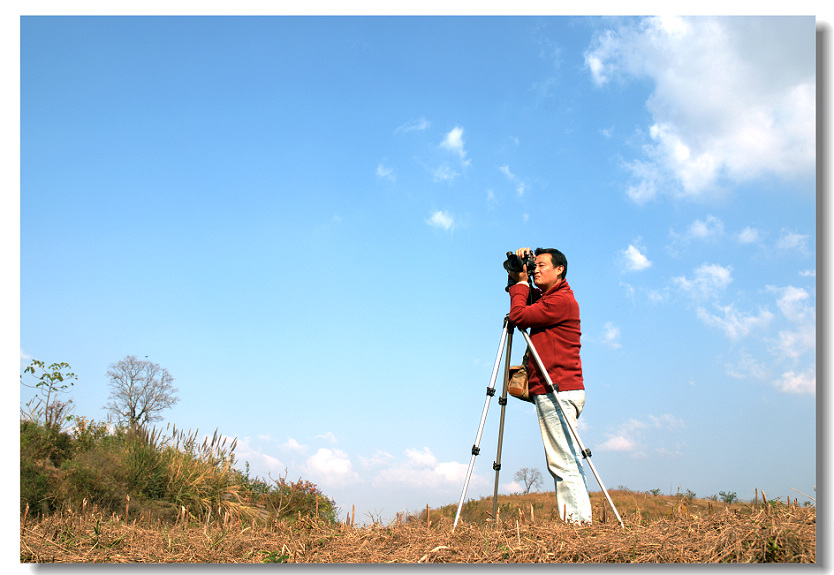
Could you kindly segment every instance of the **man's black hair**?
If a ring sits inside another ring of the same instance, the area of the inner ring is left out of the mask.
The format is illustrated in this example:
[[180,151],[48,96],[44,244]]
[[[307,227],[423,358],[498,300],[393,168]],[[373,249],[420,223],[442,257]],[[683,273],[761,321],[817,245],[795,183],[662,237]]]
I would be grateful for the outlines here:
[[545,253],[550,254],[552,263],[554,267],[563,266],[563,272],[560,276],[562,280],[566,277],[567,269],[567,261],[565,255],[557,249],[551,248],[537,248],[534,253],[535,257]]

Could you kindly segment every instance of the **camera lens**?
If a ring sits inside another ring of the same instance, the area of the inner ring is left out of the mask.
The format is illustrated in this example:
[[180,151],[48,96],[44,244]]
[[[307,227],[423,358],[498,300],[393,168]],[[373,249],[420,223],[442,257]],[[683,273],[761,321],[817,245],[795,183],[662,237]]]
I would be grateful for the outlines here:
[[503,264],[504,269],[509,272],[519,272],[523,271],[524,264],[517,255],[512,252],[506,252],[507,258]]

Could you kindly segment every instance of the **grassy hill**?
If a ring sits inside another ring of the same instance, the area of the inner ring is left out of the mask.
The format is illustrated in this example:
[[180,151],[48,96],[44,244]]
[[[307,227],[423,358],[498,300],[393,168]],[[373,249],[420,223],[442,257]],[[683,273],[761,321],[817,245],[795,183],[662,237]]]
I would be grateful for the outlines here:
[[[588,526],[570,525],[547,516],[555,511],[548,503],[549,494],[501,497],[499,520],[474,521],[476,514],[492,512],[491,498],[467,503],[469,519],[462,519],[453,531],[454,506],[424,511],[387,525],[357,527],[312,516],[263,522],[218,514],[198,519],[190,516],[169,524],[149,516],[125,520],[125,514],[107,514],[96,509],[60,511],[21,522],[20,562],[115,563],[427,563],[753,563],[761,562],[812,563],[816,560],[816,509],[772,502],[720,504],[716,502],[616,491],[611,494],[624,521],[622,528],[611,515]],[[602,502],[596,493],[595,514]]]
[[[626,515],[637,516],[646,521],[683,515],[700,516],[710,515],[729,509],[742,513],[758,504],[764,503],[766,495],[756,492],[750,503],[738,501],[728,503],[714,499],[697,498],[689,494],[663,495],[626,489],[609,490],[609,494],[621,518]],[[538,492],[525,495],[498,495],[498,519],[508,519],[559,520],[553,492]],[[477,523],[492,522],[493,498],[489,496],[478,500],[467,500],[462,507],[460,520]],[[616,523],[617,519],[601,491],[590,493],[594,521]],[[417,520],[425,520],[427,511],[430,517],[454,519],[458,504],[454,503],[436,509],[420,511]],[[770,505],[788,504],[790,498],[786,496],[781,499],[767,499]],[[797,505],[796,500],[790,500],[790,504]]]
[[492,517],[492,497],[464,502],[459,524],[453,529],[457,503],[399,518],[390,525],[357,526],[340,521],[333,502],[308,481],[256,480],[234,468],[233,444],[227,447],[217,435],[200,443],[196,432],[113,428],[78,418],[72,434],[42,423],[21,420],[20,562],[28,563],[55,562],[78,563],[255,563],[266,562],[335,563],[418,563],[427,562],[492,563],[572,562],[593,563],[636,562],[650,563],[781,562],[815,562],[816,552],[816,509],[757,495],[752,501],[731,503],[695,498],[692,494],[669,496],[618,489],[609,492],[624,523],[621,527],[600,491],[592,493],[593,525],[575,526],[559,521],[553,493],[499,496],[497,517]]

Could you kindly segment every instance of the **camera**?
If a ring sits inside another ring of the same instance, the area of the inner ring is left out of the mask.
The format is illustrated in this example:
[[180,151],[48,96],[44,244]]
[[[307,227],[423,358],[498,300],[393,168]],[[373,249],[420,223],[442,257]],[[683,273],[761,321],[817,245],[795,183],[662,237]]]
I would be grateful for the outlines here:
[[524,266],[526,265],[528,274],[532,274],[536,267],[535,256],[529,251],[523,258],[519,258],[514,252],[506,252],[507,258],[503,263],[503,266],[506,271],[518,273],[524,271]]

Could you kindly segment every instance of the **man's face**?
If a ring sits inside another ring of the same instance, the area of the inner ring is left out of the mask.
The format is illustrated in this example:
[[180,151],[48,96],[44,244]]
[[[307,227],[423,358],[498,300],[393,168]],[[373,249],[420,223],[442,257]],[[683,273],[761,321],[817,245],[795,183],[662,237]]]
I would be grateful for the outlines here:
[[550,254],[545,253],[535,257],[536,264],[536,268],[533,274],[533,280],[536,286],[544,292],[548,291],[562,281],[560,277],[564,270],[563,266],[554,267],[552,261]]

